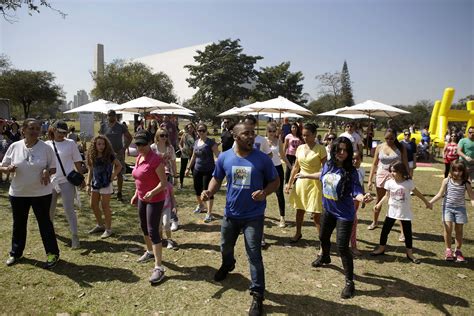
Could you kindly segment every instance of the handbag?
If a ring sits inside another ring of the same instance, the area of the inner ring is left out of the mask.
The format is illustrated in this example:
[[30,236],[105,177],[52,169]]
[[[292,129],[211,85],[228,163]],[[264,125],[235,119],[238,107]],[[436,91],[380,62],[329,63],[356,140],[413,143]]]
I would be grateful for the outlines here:
[[82,174],[74,170],[73,170],[67,175],[66,176],[65,171],[61,160],[59,155],[54,141],[52,141],[53,143],[54,149],[61,168],[63,174],[70,183],[76,186],[80,186],[83,182],[85,178]]

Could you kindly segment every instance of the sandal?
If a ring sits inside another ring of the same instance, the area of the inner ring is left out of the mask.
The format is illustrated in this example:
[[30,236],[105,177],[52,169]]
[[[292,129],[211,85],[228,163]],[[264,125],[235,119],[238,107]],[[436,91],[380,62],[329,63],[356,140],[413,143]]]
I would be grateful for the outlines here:
[[301,234],[296,238],[291,238],[289,242],[292,243],[296,243],[302,238],[302,234]]
[[369,230],[375,230],[373,229],[377,228],[377,224],[371,223],[373,224],[371,224],[366,228]]

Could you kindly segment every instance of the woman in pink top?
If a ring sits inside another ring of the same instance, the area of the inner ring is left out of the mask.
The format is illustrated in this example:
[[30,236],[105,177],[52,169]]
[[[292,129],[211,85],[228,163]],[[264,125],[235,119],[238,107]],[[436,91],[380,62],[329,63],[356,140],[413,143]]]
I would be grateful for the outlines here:
[[161,215],[165,198],[165,191],[167,183],[164,165],[162,158],[151,150],[150,145],[152,140],[149,132],[144,130],[136,133],[134,139],[139,154],[132,174],[135,180],[136,190],[134,195],[131,200],[132,205],[137,204],[141,228],[143,232],[147,250],[137,261],[141,263],[148,261],[154,258],[155,262],[155,267],[149,280],[153,284],[160,282],[164,277],[164,269],[162,266],[162,244],[159,230]]
[[459,158],[457,151],[458,146],[457,142],[458,138],[456,134],[452,133],[449,140],[446,144],[443,151],[443,156],[445,165],[445,169],[444,178],[448,177],[450,171],[450,167],[451,163]]
[[285,137],[284,148],[285,153],[288,160],[291,164],[286,166],[285,180],[285,184],[288,183],[290,176],[291,170],[296,160],[296,148],[303,143],[302,138],[301,131],[297,123],[293,123],[291,126],[291,133]]

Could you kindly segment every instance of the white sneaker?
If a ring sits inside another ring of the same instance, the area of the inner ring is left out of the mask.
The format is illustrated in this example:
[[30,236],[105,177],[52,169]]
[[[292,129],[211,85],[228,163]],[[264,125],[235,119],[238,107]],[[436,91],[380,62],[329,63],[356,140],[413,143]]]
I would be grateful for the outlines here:
[[78,236],[79,235],[72,235],[71,242],[71,249],[78,249],[80,246],[80,242]]
[[170,239],[168,239],[167,245],[167,249],[178,250],[178,247],[176,242]]
[[286,227],[286,222],[284,217],[281,217],[279,225],[280,228],[282,228]]
[[179,226],[179,222],[177,221],[172,221],[171,224],[171,231],[173,231],[173,232],[178,230]]
[[102,232],[105,230],[105,227],[100,225],[96,225],[94,228],[87,232],[90,234],[92,234]]
[[110,237],[112,234],[112,230],[110,229],[108,230],[106,229],[101,236],[102,240],[103,239]]

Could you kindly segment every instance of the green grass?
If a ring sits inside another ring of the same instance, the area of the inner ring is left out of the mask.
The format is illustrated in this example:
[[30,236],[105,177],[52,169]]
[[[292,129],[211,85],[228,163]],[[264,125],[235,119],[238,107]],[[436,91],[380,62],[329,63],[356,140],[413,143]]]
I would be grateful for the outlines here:
[[[114,236],[106,240],[86,233],[94,224],[94,217],[87,204],[86,195],[82,194],[83,209],[78,211],[80,234],[82,249],[70,250],[70,235],[63,209],[57,211],[55,226],[61,251],[61,261],[51,272],[41,268],[45,257],[35,218],[31,211],[25,259],[19,264],[9,268],[0,262],[0,314],[54,314],[58,313],[131,314],[232,314],[243,315],[251,302],[247,289],[250,282],[248,266],[242,238],[236,244],[236,268],[222,284],[211,281],[220,264],[219,242],[220,236],[219,220],[207,225],[202,222],[203,214],[197,215],[191,214],[195,204],[191,178],[186,178],[185,190],[177,192],[181,229],[172,235],[181,247],[178,251],[164,249],[163,258],[167,277],[159,286],[151,287],[148,280],[153,264],[136,264],[136,259],[143,253],[143,243],[136,209],[126,203],[112,202]],[[294,221],[295,213],[287,203],[287,217],[290,227],[278,228],[278,210],[276,198],[273,194],[268,199],[265,233],[268,246],[264,253],[267,294],[264,307],[268,314],[435,314],[472,315],[474,300],[474,266],[473,223],[465,225],[464,252],[469,262],[465,264],[449,263],[443,260],[443,243],[439,203],[432,211],[425,209],[420,200],[413,198],[415,218],[413,222],[415,255],[423,261],[420,265],[411,264],[405,259],[404,244],[398,241],[399,226],[395,226],[390,237],[386,256],[371,258],[368,254],[378,242],[381,228],[369,232],[366,228],[371,217],[371,205],[359,211],[358,244],[364,255],[354,261],[356,278],[356,296],[350,300],[339,299],[344,279],[341,262],[333,247],[332,264],[325,268],[315,269],[310,266],[319,244],[314,226],[306,215],[303,230],[303,238],[296,246],[290,247],[287,242],[294,233]],[[0,251],[5,261],[10,248],[12,218],[7,196],[8,186],[3,184],[0,188]],[[435,164],[439,172],[415,171],[415,184],[426,196],[434,196],[441,181],[442,164]],[[221,190],[215,201],[216,215],[221,218],[225,200],[225,191]],[[132,181],[126,181],[124,195],[129,199],[134,188]],[[386,205],[381,216],[386,213]]]

